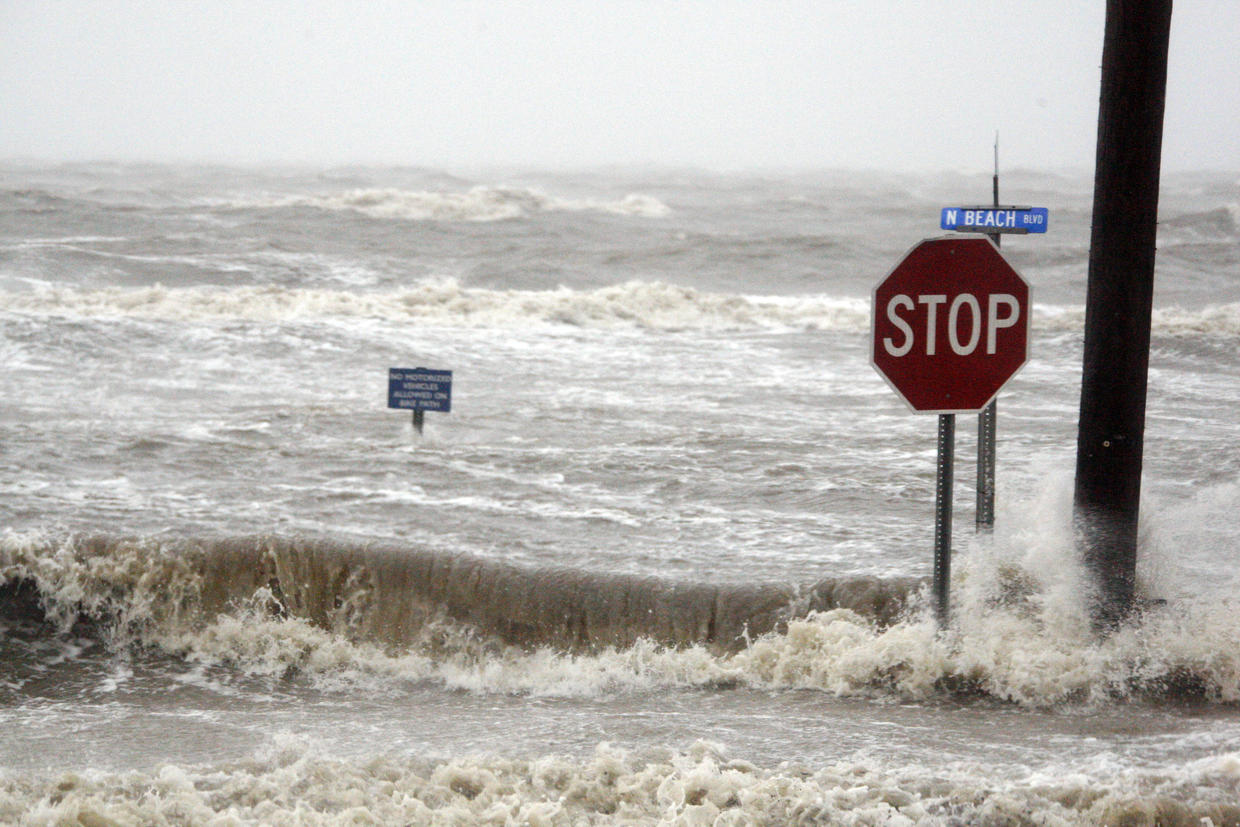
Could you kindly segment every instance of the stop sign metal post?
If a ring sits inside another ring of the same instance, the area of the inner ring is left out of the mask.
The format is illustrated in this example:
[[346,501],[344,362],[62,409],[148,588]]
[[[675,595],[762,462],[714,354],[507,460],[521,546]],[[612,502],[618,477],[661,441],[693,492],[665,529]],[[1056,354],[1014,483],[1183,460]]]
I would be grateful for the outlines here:
[[1026,361],[1029,335],[1029,286],[986,235],[961,235],[919,241],[873,291],[871,361],[875,368],[914,412],[939,414],[935,520],[935,591],[940,621],[948,619],[955,414],[981,412]]
[[[947,207],[942,209],[940,223],[942,229],[963,232],[983,232],[999,247],[1004,234],[1038,234],[1047,232],[1049,220],[1049,209],[1027,206],[1001,206],[999,195],[999,140],[996,132],[994,148],[994,173],[992,179],[993,204],[988,207]],[[997,402],[993,399],[978,415],[977,487],[976,496],[976,526],[979,531],[989,531],[993,528],[994,518],[997,416]]]

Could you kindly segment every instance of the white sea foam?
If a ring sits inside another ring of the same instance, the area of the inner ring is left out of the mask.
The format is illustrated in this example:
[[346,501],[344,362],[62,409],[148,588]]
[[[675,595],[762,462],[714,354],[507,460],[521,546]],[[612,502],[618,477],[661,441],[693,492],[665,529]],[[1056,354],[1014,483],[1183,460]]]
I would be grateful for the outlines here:
[[71,235],[67,236],[40,238],[24,238],[14,241],[0,244],[0,250],[18,250],[48,247],[58,247],[66,245],[120,243],[131,241],[129,238],[118,236],[80,235]]
[[332,211],[355,211],[375,218],[417,221],[452,221],[485,222],[514,219],[545,212],[590,212],[647,218],[661,218],[672,212],[665,204],[653,196],[631,193],[617,200],[573,199],[555,197],[533,188],[497,186],[476,186],[463,192],[419,191],[384,188],[355,189],[336,193],[306,196],[294,196],[240,205],[248,207],[279,207],[300,206]]
[[[0,293],[0,312],[93,318],[123,317],[185,321],[242,320],[273,322],[362,318],[417,321],[442,326],[481,327],[523,326],[531,323],[596,328],[628,327],[654,329],[811,329],[865,332],[870,328],[870,308],[867,300],[819,295],[797,296],[764,296],[715,293],[658,282],[633,281],[591,290],[498,290],[463,286],[453,280],[436,280],[397,290],[368,292],[271,286],[170,288],[164,286],[86,289],[50,286],[30,291]],[[1156,309],[1153,316],[1154,331],[1166,335],[1240,336],[1240,302],[1191,309],[1172,307]],[[1084,308],[1077,306],[1034,305],[1033,330],[1037,332],[1076,332],[1084,327]]]
[[0,310],[26,314],[140,318],[185,321],[225,319],[280,321],[363,318],[418,321],[439,325],[473,327],[516,326],[534,323],[588,327],[634,327],[658,329],[784,327],[861,330],[868,325],[868,309],[862,300],[824,297],[776,298],[711,293],[657,282],[632,282],[586,291],[567,289],[534,291],[469,288],[447,279],[387,292],[360,292],[272,287],[204,288],[106,288],[98,289],[52,288],[29,292],[0,294]]
[[169,764],[148,771],[3,777],[0,781],[0,819],[29,825],[170,823],[335,825],[344,823],[589,825],[632,824],[731,827],[755,824],[907,825],[984,824],[1091,825],[1100,824],[1157,824],[1169,827],[1234,824],[1240,813],[1235,801],[1237,755],[1220,756],[1176,771],[1136,770],[1009,777],[985,766],[944,763],[932,769],[894,765],[845,756],[814,766],[787,763],[769,768],[732,755],[725,745],[702,740],[683,750],[651,754],[600,743],[591,755],[577,758],[553,754],[525,757],[472,755],[439,762],[388,754],[361,760],[331,757],[302,739],[286,735],[252,757],[234,763],[189,767]]

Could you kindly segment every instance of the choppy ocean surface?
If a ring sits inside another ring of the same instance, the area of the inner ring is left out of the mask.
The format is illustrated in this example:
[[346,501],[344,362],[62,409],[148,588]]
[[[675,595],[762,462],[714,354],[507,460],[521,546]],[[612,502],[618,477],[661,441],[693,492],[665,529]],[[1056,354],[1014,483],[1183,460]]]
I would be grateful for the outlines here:
[[[996,531],[973,532],[973,424],[959,420],[952,626],[938,631],[926,604],[933,535],[935,418],[911,414],[869,365],[870,290],[920,238],[936,235],[940,207],[989,201],[990,176],[829,173],[749,175],[673,170],[454,173],[410,168],[285,169],[6,163],[0,173],[0,822],[17,824],[1030,824],[1240,825],[1240,173],[1167,176],[1161,200],[1139,572],[1142,596],[1161,601],[1105,640],[1091,634],[1070,524],[1091,192],[1089,176],[1007,172],[1003,200],[1049,208],[1047,235],[1004,238],[1003,253],[1033,286],[1032,359],[1000,396]],[[396,366],[453,369],[453,409],[415,435],[408,413],[386,409],[387,369]]]

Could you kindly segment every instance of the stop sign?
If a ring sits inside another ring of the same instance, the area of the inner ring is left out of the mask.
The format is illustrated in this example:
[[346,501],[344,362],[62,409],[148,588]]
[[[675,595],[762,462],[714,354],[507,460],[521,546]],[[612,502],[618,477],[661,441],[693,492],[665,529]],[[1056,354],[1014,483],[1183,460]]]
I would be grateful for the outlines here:
[[1004,258],[993,242],[985,235],[960,235],[922,240],[876,287],[873,294],[871,351],[873,366],[915,411],[930,413],[980,412],[1026,361],[1030,313],[1028,285]]

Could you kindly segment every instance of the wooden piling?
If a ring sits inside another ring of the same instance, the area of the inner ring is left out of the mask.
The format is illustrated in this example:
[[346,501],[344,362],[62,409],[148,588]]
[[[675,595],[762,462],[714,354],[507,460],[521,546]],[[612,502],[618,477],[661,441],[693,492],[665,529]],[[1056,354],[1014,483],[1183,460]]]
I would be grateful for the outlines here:
[[1131,610],[1134,597],[1137,535],[1142,468],[1162,135],[1172,0],[1108,0],[1103,51],[1094,194],[1074,501],[1084,561],[1099,588],[1094,618],[1102,625],[1111,626]]

